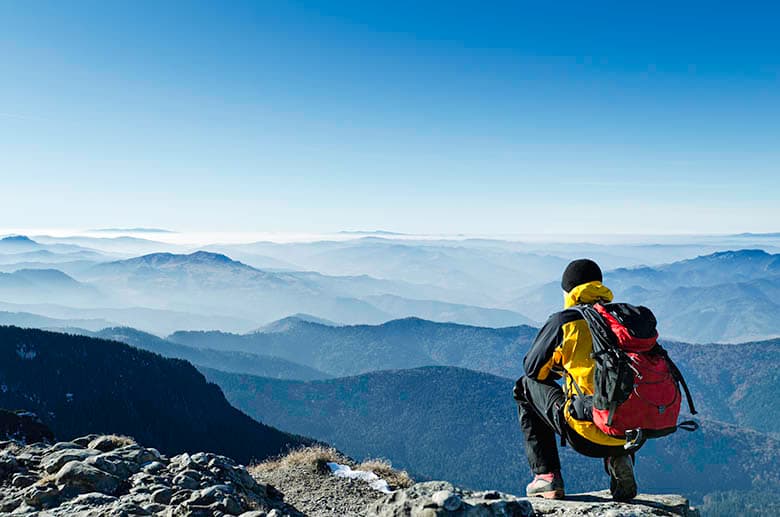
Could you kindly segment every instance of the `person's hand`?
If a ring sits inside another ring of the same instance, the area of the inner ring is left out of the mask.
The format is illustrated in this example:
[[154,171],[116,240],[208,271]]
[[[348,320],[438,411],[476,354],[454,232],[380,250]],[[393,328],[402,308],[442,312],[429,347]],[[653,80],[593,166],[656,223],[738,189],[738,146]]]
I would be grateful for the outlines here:
[[514,399],[519,401],[524,399],[524,390],[522,381],[523,379],[521,376],[516,382],[513,388],[513,395]]

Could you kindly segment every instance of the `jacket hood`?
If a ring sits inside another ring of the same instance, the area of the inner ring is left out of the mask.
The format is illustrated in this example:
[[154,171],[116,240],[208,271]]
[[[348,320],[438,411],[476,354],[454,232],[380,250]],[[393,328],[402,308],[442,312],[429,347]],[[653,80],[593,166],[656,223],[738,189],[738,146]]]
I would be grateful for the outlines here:
[[598,281],[594,281],[579,285],[575,287],[566,294],[564,305],[566,309],[579,304],[593,304],[597,302],[611,302],[613,299],[613,294],[611,290]]

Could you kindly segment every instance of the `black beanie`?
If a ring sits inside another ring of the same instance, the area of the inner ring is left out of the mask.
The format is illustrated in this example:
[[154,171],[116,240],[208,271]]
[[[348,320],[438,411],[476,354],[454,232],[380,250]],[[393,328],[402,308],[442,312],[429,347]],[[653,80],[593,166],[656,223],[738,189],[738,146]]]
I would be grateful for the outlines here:
[[578,259],[571,262],[566,268],[563,274],[561,285],[564,291],[568,292],[577,286],[583,284],[590,282],[597,281],[601,282],[603,278],[601,269],[595,262],[589,259]]

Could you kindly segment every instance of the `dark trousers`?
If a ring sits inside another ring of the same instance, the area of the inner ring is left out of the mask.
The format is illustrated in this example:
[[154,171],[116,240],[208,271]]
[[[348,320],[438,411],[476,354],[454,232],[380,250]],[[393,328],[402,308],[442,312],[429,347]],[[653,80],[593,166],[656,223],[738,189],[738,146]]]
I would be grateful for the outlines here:
[[623,447],[599,445],[589,441],[569,428],[566,424],[563,414],[565,395],[560,385],[553,381],[538,381],[522,376],[516,383],[514,394],[518,407],[520,425],[525,438],[525,448],[530,467],[534,474],[542,474],[560,470],[561,466],[557,446],[558,436],[564,437],[574,450],[584,455],[592,457],[607,457],[627,454]]

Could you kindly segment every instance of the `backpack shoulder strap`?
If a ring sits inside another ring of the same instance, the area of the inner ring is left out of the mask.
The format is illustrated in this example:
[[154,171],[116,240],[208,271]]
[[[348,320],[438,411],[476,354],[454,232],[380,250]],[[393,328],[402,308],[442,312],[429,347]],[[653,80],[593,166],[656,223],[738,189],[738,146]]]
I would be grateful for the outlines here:
[[597,310],[592,305],[582,304],[571,307],[571,309],[575,310],[581,314],[587,325],[591,333],[593,342],[593,352],[592,357],[595,358],[609,351],[618,349],[616,337]]
[[658,345],[658,349],[668,363],[673,376],[681,385],[686,396],[687,403],[692,416],[697,414],[690,391],[684,378],[681,372],[677,366],[673,361],[664,348]]
[[[612,365],[618,369],[618,375],[623,366],[620,359],[623,355],[617,344],[617,338],[608,326],[596,309],[592,305],[582,304],[571,307],[580,313],[585,321],[590,331],[592,339],[592,350],[591,357],[596,360],[596,364],[601,366]],[[618,387],[615,385],[612,393],[608,394],[609,406],[608,411],[607,424],[612,425],[613,418],[618,405],[614,398],[614,390]]]

